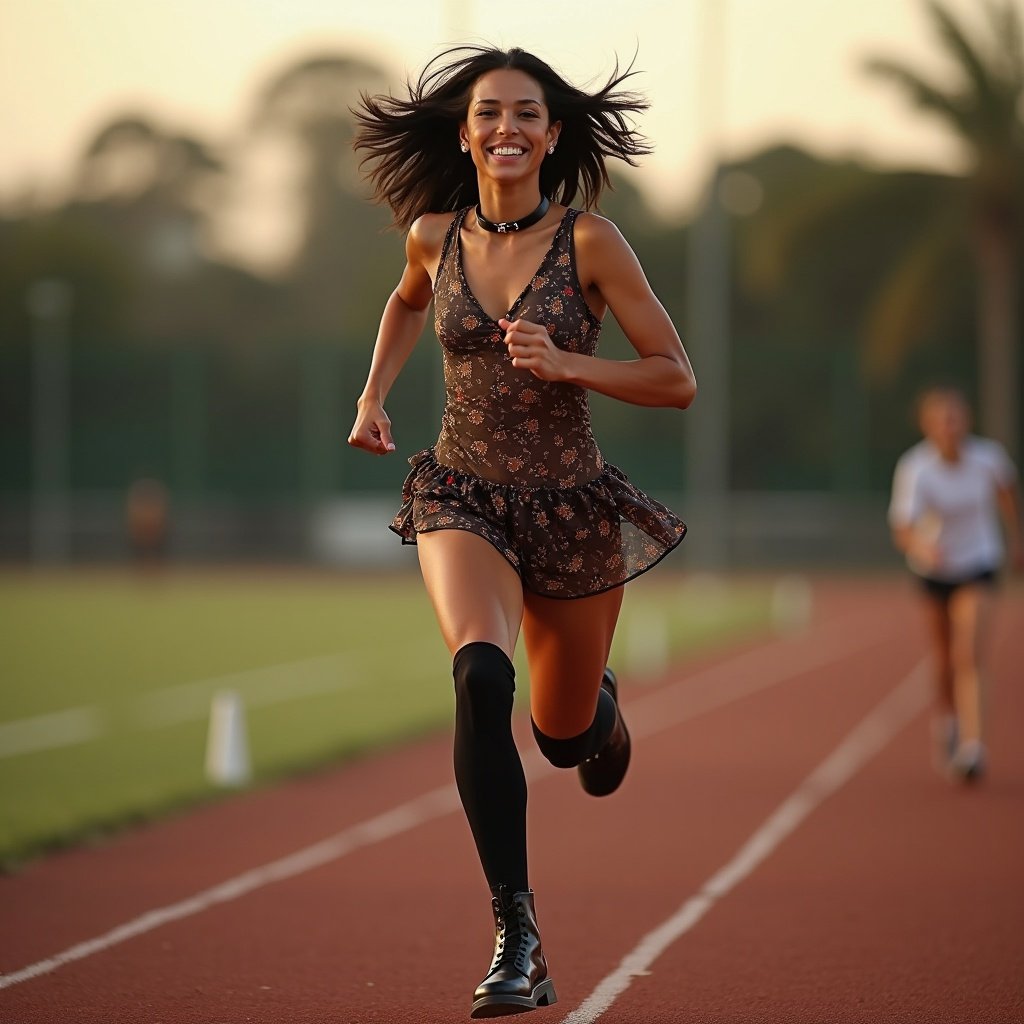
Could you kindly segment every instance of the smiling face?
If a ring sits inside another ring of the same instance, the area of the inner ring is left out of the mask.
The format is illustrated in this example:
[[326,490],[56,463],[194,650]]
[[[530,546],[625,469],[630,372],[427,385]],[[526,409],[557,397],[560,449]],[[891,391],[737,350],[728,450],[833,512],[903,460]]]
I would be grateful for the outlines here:
[[474,84],[465,120],[460,126],[460,140],[469,146],[471,156],[479,172],[506,180],[518,180],[524,176],[538,172],[549,147],[557,141],[561,123],[552,124],[540,84],[524,72],[511,69],[500,69],[483,74]]

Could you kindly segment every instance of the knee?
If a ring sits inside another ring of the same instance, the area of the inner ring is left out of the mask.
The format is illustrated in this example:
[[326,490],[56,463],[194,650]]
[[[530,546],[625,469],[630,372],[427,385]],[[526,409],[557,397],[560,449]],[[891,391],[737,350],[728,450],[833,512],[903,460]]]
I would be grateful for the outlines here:
[[577,766],[587,757],[589,748],[587,732],[575,737],[561,739],[548,736],[539,729],[536,722],[532,722],[533,733],[538,747],[541,752],[550,763],[557,768],[566,769]]
[[456,697],[457,715],[468,715],[474,722],[498,716],[508,717],[511,713],[515,689],[515,669],[509,658],[499,647],[487,642],[472,642],[459,649],[453,657],[453,675]]

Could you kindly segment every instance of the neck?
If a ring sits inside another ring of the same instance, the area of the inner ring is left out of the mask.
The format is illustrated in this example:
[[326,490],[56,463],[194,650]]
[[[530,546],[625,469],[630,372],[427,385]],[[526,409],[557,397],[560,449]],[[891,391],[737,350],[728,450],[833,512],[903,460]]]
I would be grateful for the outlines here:
[[528,182],[507,188],[488,187],[481,182],[479,204],[481,212],[488,220],[497,222],[517,220],[527,216],[537,208],[542,199],[538,180]]
[[478,204],[476,208],[476,215],[478,226],[489,233],[507,233],[514,234],[528,229],[543,220],[550,206],[549,200],[545,196],[537,207],[526,216],[505,222],[498,222],[492,221],[485,217]]

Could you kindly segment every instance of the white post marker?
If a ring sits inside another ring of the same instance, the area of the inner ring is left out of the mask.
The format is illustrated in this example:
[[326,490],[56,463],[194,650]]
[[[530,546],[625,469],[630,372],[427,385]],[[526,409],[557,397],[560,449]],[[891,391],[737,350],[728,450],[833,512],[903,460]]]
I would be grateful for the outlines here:
[[213,784],[223,786],[243,786],[251,779],[251,769],[243,703],[239,692],[234,690],[222,690],[214,694],[212,701],[206,753],[206,776]]
[[771,597],[771,616],[773,627],[777,633],[790,633],[804,630],[810,625],[813,609],[813,589],[806,577],[798,575],[787,575],[778,579],[773,587]]

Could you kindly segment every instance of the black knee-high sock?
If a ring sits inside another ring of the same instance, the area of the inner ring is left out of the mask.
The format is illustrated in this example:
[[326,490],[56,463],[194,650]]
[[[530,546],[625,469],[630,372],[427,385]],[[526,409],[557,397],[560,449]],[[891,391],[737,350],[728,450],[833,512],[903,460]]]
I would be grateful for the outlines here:
[[574,737],[559,739],[546,735],[533,722],[533,732],[539,748],[550,763],[559,768],[571,768],[597,753],[610,737],[616,724],[617,712],[615,702],[610,693],[602,687],[599,692],[597,708],[591,725],[582,733]]
[[527,784],[511,728],[511,716],[516,677],[511,661],[499,647],[485,642],[473,642],[459,649],[452,660],[456,695],[456,718],[454,756],[456,782],[487,881],[494,893],[501,884],[514,893],[528,890],[526,839]]

